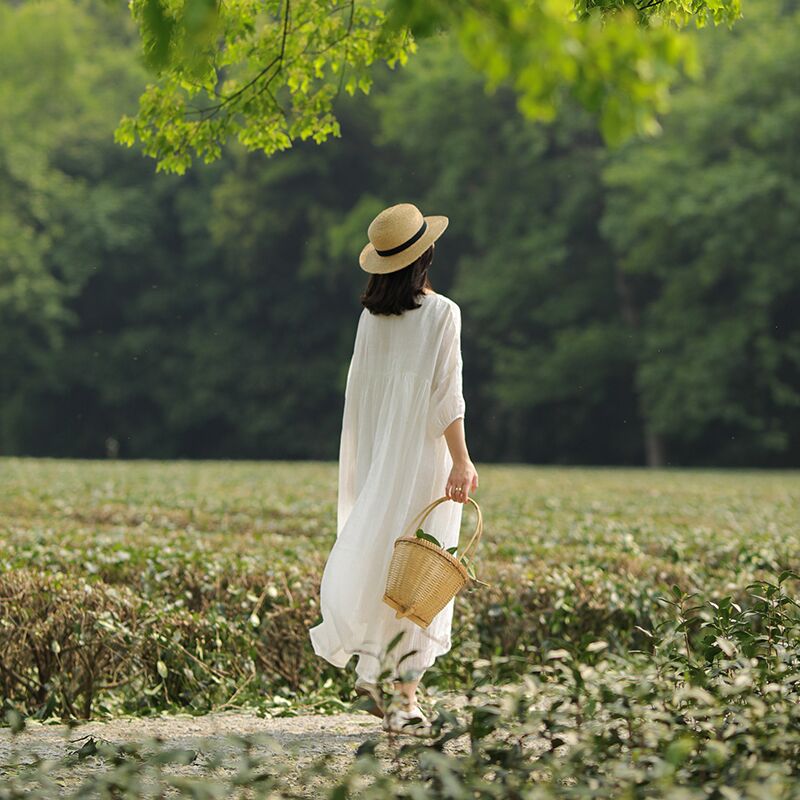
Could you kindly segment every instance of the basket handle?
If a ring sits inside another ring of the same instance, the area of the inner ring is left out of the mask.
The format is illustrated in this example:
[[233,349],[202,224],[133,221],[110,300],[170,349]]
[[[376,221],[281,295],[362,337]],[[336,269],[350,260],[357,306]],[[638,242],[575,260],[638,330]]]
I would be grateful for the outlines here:
[[[467,545],[462,553],[462,557],[467,557],[468,553],[472,553],[480,541],[483,531],[483,521],[482,512],[479,505],[472,497],[468,497],[467,501],[471,503],[475,508],[477,513],[477,520],[475,530]],[[446,496],[443,496],[433,501],[425,508],[420,513],[412,522],[409,527],[407,535],[412,535],[417,528],[421,525],[429,515],[438,505],[452,499]]]

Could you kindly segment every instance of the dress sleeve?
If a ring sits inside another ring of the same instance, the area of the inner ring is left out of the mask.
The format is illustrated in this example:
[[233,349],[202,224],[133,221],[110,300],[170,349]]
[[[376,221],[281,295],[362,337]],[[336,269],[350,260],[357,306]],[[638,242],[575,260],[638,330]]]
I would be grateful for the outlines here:
[[429,430],[434,437],[439,437],[454,420],[465,416],[465,402],[463,397],[462,376],[461,334],[461,316],[459,306],[453,305],[446,316],[433,375]]

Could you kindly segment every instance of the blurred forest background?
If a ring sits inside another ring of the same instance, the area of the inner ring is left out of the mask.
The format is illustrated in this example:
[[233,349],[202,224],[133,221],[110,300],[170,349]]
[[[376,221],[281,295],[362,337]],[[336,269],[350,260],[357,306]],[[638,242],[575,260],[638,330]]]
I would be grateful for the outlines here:
[[122,114],[132,110],[147,79],[135,30],[123,10],[98,2],[0,2],[0,454],[92,457],[329,459],[337,456],[343,390],[365,278],[356,262],[371,218],[384,206],[407,200],[452,220],[431,268],[434,287],[462,305],[468,436],[475,460],[545,463],[800,466],[800,93],[799,2],[750,2],[735,28],[699,31],[704,80],[679,87],[662,136],[608,151],[586,113],[569,107],[549,126],[523,121],[509,89],[490,94],[447,37],[426,41],[404,70],[380,70],[370,96],[343,97],[337,108],[343,136],[322,145],[302,144],[270,159],[231,148],[220,161],[182,176],[155,174],[153,161],[113,143],[113,132]]

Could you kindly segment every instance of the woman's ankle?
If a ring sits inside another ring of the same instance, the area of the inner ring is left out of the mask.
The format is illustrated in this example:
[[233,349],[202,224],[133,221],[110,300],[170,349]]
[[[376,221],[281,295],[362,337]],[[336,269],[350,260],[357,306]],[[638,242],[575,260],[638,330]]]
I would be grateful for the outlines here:
[[398,708],[404,711],[410,711],[417,707],[417,702],[416,693],[414,696],[410,696],[404,692],[401,692],[396,690],[393,699],[393,704]]
[[412,682],[395,682],[394,688],[396,696],[399,700],[400,707],[405,711],[411,711],[418,708],[417,691],[419,681],[418,679]]

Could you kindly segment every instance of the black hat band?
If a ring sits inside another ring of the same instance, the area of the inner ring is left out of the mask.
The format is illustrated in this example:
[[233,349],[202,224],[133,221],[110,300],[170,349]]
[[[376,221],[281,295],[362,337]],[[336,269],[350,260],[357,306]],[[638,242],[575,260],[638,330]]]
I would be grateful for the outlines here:
[[396,247],[386,250],[375,250],[378,256],[387,257],[397,254],[407,249],[421,238],[427,229],[427,222],[423,220],[422,226],[412,237],[402,244]]

